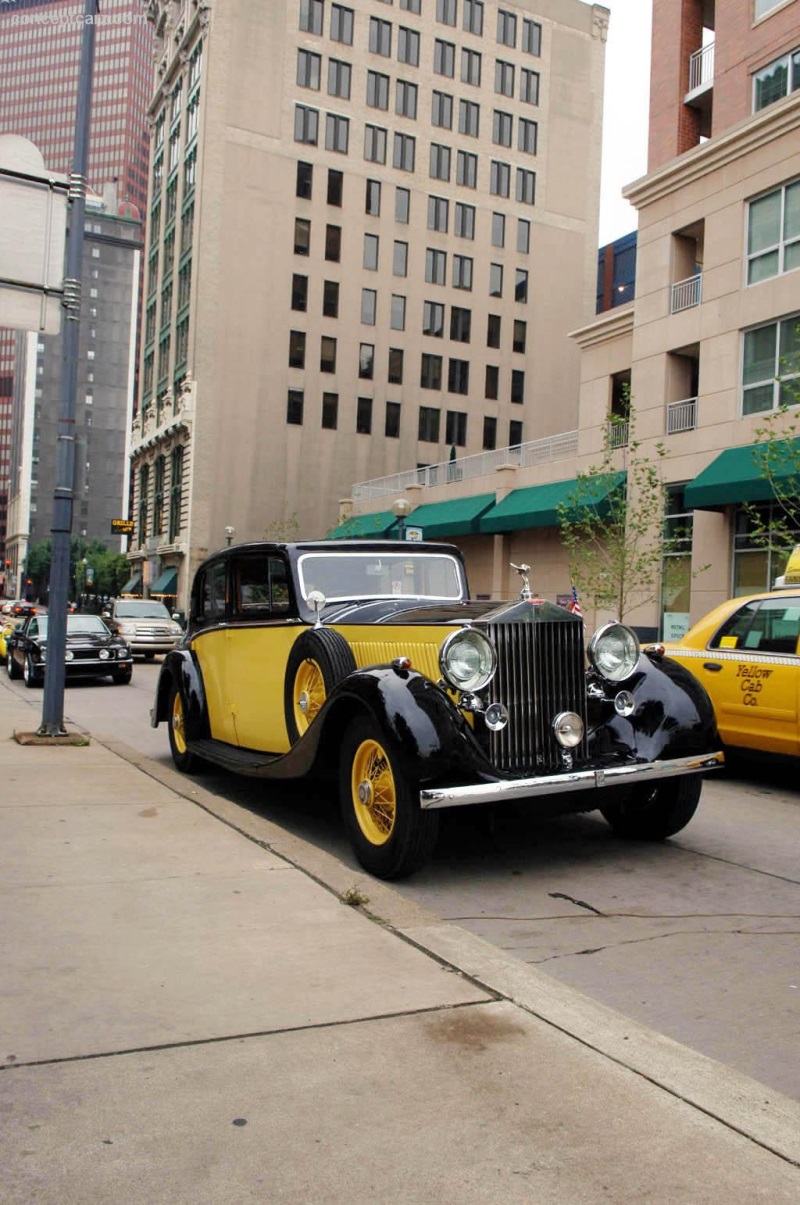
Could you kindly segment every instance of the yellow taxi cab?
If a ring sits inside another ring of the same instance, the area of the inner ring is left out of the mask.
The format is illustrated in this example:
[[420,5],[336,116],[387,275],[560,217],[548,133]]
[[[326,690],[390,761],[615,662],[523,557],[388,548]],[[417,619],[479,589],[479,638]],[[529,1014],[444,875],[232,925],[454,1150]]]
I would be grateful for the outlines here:
[[793,756],[800,756],[800,656],[797,649],[800,636],[800,546],[791,556],[785,575],[777,580],[778,589],[726,601],[700,620],[679,642],[665,645],[667,655],[689,670],[702,683],[712,700],[722,741],[729,747]]

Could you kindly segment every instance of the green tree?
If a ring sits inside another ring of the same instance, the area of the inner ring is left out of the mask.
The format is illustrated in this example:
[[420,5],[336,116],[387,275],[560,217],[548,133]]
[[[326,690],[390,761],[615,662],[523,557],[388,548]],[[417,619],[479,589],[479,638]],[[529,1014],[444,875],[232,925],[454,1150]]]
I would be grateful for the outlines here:
[[50,539],[45,539],[29,546],[26,561],[26,576],[30,578],[33,584],[33,590],[38,598],[47,592],[49,584],[52,547]]

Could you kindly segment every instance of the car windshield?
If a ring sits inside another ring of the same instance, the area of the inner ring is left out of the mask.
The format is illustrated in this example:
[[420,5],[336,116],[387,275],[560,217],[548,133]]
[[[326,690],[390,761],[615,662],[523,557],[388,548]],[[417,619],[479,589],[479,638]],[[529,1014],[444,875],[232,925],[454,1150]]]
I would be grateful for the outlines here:
[[[70,614],[67,618],[66,630],[68,635],[84,634],[109,635],[109,630],[98,616]],[[47,634],[47,625],[48,621],[46,616],[39,616],[36,621],[38,625],[38,633],[43,636]]]
[[140,618],[170,620],[171,616],[163,603],[150,600],[131,600],[117,603],[115,609],[115,617],[119,619],[136,619]]
[[349,552],[345,553],[308,553],[300,557],[298,564],[299,583],[303,597],[307,599],[311,591],[320,590],[328,601],[375,599],[398,597],[432,600],[461,601],[467,596],[459,561],[445,554]]

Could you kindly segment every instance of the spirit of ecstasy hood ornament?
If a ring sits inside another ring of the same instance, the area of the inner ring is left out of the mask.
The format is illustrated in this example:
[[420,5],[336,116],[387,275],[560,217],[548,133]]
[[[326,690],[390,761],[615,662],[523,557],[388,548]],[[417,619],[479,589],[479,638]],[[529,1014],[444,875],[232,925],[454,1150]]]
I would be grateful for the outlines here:
[[521,577],[521,582],[520,599],[524,601],[529,601],[532,597],[529,580],[530,566],[524,563],[519,565],[510,562],[510,567],[516,571]]

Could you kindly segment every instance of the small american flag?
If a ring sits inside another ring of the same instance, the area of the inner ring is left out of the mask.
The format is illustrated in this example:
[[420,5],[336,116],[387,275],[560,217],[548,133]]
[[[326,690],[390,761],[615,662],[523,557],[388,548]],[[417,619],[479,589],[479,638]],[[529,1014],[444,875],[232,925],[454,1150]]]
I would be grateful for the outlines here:
[[582,609],[579,600],[577,590],[573,583],[571,589],[572,595],[572,599],[567,608],[573,613],[582,616]]

